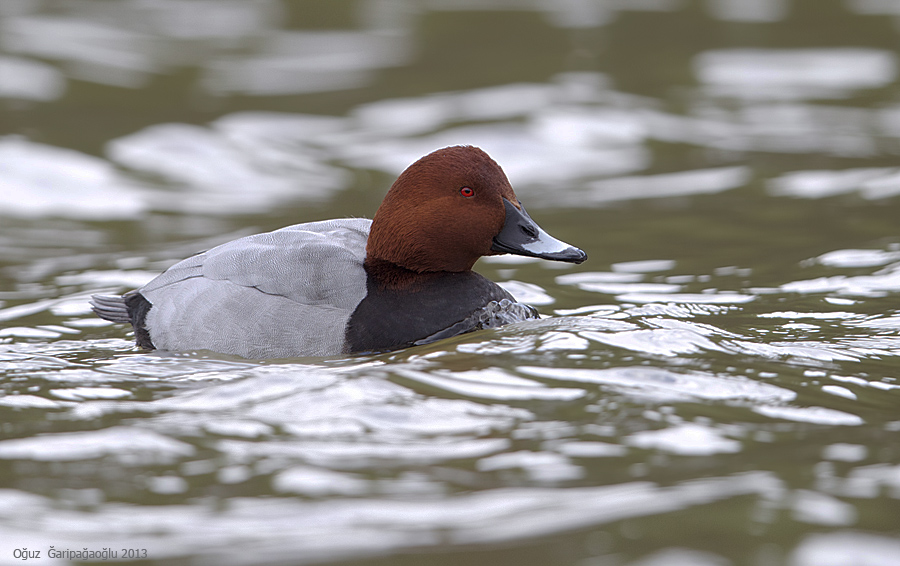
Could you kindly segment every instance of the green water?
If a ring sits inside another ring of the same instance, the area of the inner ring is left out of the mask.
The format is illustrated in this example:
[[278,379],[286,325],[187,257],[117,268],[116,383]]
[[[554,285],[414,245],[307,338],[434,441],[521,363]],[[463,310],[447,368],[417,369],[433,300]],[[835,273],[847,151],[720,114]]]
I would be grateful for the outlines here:
[[[900,166],[900,91],[897,86],[900,7],[886,0],[553,2],[445,1],[16,1],[0,2],[0,564],[135,561],[148,564],[439,564],[623,566],[900,565]],[[299,222],[346,216],[372,216],[395,175],[422,154],[456,142],[480,145],[503,166],[532,217],[554,236],[585,249],[590,259],[580,266],[504,258],[483,259],[475,268],[538,309],[545,318],[379,356],[250,361],[205,352],[171,353],[135,351],[128,329],[93,318],[86,301],[91,292],[122,292],[139,286],[181,258],[234,238]]]

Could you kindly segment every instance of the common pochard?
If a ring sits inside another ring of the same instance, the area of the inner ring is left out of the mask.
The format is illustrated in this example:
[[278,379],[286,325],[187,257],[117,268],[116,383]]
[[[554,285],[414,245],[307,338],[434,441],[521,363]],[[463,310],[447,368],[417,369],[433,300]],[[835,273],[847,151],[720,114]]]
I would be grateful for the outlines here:
[[538,317],[537,312],[471,269],[479,257],[506,253],[576,263],[586,260],[585,252],[549,236],[525,212],[500,166],[483,151],[470,145],[442,148],[416,161],[397,178],[372,220],[353,218],[304,223],[231,241],[179,262],[141,288],[121,296],[93,295],[91,305],[101,318],[133,326],[138,347],[179,351],[202,349],[254,359],[331,355],[395,350],[477,330]]

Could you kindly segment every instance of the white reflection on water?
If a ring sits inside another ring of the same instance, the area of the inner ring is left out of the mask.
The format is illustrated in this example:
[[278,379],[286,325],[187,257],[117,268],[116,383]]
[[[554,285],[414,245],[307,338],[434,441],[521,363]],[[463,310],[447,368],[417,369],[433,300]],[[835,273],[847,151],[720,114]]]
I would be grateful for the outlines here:
[[131,465],[162,464],[169,463],[194,454],[195,450],[193,446],[158,433],[140,428],[122,426],[87,432],[59,433],[47,436],[38,435],[28,438],[0,441],[0,459],[13,460],[60,461],[89,460],[108,456]]
[[406,64],[408,58],[409,40],[401,35],[352,32],[289,32],[269,33],[264,39],[259,53],[243,57],[217,58],[208,63],[201,83],[208,91],[219,94],[238,94],[268,96],[339,90],[360,87],[372,81],[376,69]]
[[278,473],[272,480],[273,488],[279,493],[294,493],[317,497],[330,496],[357,496],[366,494],[371,488],[369,483],[361,475],[306,466],[296,466]]
[[774,22],[782,20],[788,12],[789,0],[707,0],[707,7],[711,14],[718,19],[729,21],[761,23],[766,22]]
[[713,553],[693,550],[682,548],[667,548],[653,553],[634,562],[629,562],[627,566],[731,566],[732,562],[725,558]]
[[60,98],[66,90],[66,80],[60,72],[53,66],[28,58],[4,56],[0,55],[0,75],[3,79],[0,83],[0,98],[10,98],[43,101],[48,101]]
[[651,399],[661,402],[707,399],[745,401],[763,403],[779,403],[793,400],[797,396],[794,392],[783,388],[737,376],[716,376],[699,373],[680,373],[659,368],[643,367],[626,367],[597,370],[564,368],[546,368],[534,366],[524,366],[517,369],[524,374],[553,380],[599,384],[645,399]]
[[72,150],[34,143],[15,137],[0,137],[0,170],[4,171],[0,179],[0,207],[5,215],[35,218],[58,216],[85,219],[102,219],[135,218],[147,209],[140,192],[127,185],[107,161]]
[[74,387],[76,388],[56,389],[51,389],[47,392],[55,398],[73,401],[89,400],[94,399],[118,399],[132,396],[131,392],[127,390],[109,387]]
[[109,143],[107,151],[113,160],[134,169],[156,174],[191,188],[172,199],[172,194],[156,193],[152,201],[154,208],[211,213],[228,213],[236,211],[269,210],[282,201],[300,198],[319,199],[342,187],[346,177],[344,172],[317,162],[298,150],[295,155],[276,160],[263,148],[255,152],[245,145],[231,142],[207,128],[182,124],[164,124],[154,126]]
[[568,388],[546,387],[543,383],[510,375],[500,369],[454,372],[437,370],[425,371],[398,368],[393,371],[399,375],[420,383],[436,387],[448,392],[462,394],[470,398],[501,400],[556,400],[561,401],[578,399],[587,393],[582,389]]
[[554,303],[555,299],[544,291],[541,287],[535,284],[519,281],[511,280],[498,283],[501,287],[514,296],[516,301],[536,306],[548,305]]
[[483,472],[490,472],[499,470],[522,469],[530,479],[539,483],[552,484],[582,478],[585,474],[583,467],[572,464],[567,456],[551,452],[518,451],[520,452],[508,452],[480,459],[476,465],[476,469]]
[[710,427],[691,423],[687,423],[658,430],[641,431],[625,438],[625,443],[644,449],[657,449],[667,452],[688,455],[708,455],[720,453],[732,453],[740,451],[741,443],[736,440],[725,438],[720,431]]
[[873,15],[877,14],[894,15],[900,15],[900,3],[896,0],[845,0],[845,5],[852,11],[862,14]]
[[664,357],[674,357],[685,354],[692,354],[704,352],[725,350],[707,338],[691,330],[681,329],[654,329],[650,330],[638,330],[612,333],[587,331],[580,332],[579,336],[606,345]]
[[863,419],[858,416],[841,411],[822,407],[764,406],[757,406],[752,409],[761,415],[784,420],[828,425],[849,426],[858,426],[864,424]]
[[71,403],[57,402],[43,397],[39,397],[34,395],[20,394],[0,397],[0,405],[16,409],[58,409],[67,406],[71,406]]
[[900,291],[900,262],[886,267],[870,275],[846,276],[840,275],[790,282],[781,286],[782,291],[801,293],[821,293],[830,292],[842,295],[865,297],[879,297],[884,296],[888,293]]
[[680,293],[664,294],[644,291],[640,292],[631,291],[617,295],[617,299],[624,302],[639,303],[664,303],[668,302],[680,304],[695,304],[722,305],[741,304],[753,301],[756,297],[752,295],[742,294],[731,292],[699,294]]
[[793,515],[796,520],[807,523],[831,526],[848,526],[856,523],[858,514],[855,506],[823,493],[807,490],[797,490],[792,499]]
[[857,191],[863,198],[873,200],[887,198],[900,194],[900,171],[896,168],[854,168],[834,171],[824,170],[796,171],[785,173],[768,182],[769,192],[775,195],[808,198],[823,198]]
[[138,88],[144,85],[151,74],[161,70],[158,53],[163,46],[150,35],[91,20],[42,15],[9,18],[0,21],[0,45],[4,50],[65,62],[68,75],[80,79],[114,86]]
[[[0,310],[0,322],[7,322],[47,311],[59,317],[86,315],[91,314],[90,306],[86,303],[90,294],[80,292],[53,299],[42,300],[6,308]],[[63,324],[69,322],[64,320]]]
[[865,459],[868,454],[868,448],[862,445],[843,443],[835,443],[825,447],[822,455],[823,459],[847,462],[857,462]]
[[847,97],[853,90],[883,87],[893,82],[897,73],[897,62],[894,53],[885,50],[854,48],[784,49],[736,49],[707,51],[698,55],[694,61],[695,72],[712,95],[759,99],[806,99]]
[[[158,33],[178,39],[204,39],[219,40],[218,44],[224,46],[234,45],[241,39],[263,33],[277,24],[283,16],[281,7],[276,0],[255,0],[251,2],[244,0],[142,0],[138,2],[131,2],[120,8],[129,15],[140,19],[144,26]],[[101,10],[109,10],[110,6],[102,6]]]
[[629,200],[641,198],[654,198],[717,193],[746,185],[751,177],[750,169],[745,166],[739,166],[653,175],[624,177],[594,181],[586,184],[586,190],[582,193],[573,191],[565,195],[566,201],[573,206],[578,206],[579,200],[583,204],[595,204],[610,201]]
[[873,267],[883,265],[900,260],[900,251],[891,251],[872,249],[847,249],[845,250],[837,250],[823,254],[814,259],[816,262],[826,266],[846,268]]
[[611,267],[614,272],[635,273],[648,273],[660,271],[667,271],[673,269],[676,265],[675,260],[636,260],[638,261],[621,262],[612,264]]
[[790,566],[844,566],[848,564],[864,564],[868,566],[900,566],[900,539],[865,532],[847,531],[833,532],[808,535],[790,555]]
[[642,146],[632,145],[600,147],[562,143],[544,137],[541,133],[532,131],[525,125],[510,123],[452,128],[427,137],[386,141],[377,145],[359,146],[347,149],[348,161],[354,165],[398,173],[419,157],[437,148],[452,145],[468,144],[481,147],[500,163],[513,184],[552,184],[592,176],[618,174],[644,169],[649,163],[649,155]]
[[[28,14],[28,9],[18,13],[14,10],[0,20],[0,47],[9,52],[27,54],[59,62],[66,75],[81,80],[120,87],[141,88],[155,74],[170,70],[174,66],[195,64],[212,52],[241,46],[255,36],[269,31],[281,21],[281,10],[275,0],[259,0],[252,2],[237,0],[143,0],[139,2],[79,2],[72,15],[63,10],[62,15]],[[205,43],[206,49],[196,49]]]
[[531,2],[521,2],[514,0],[428,0],[427,5],[430,10],[465,10],[521,10],[534,11],[544,14],[550,24],[565,28],[589,28],[605,25],[615,18],[618,12],[627,11],[657,11],[662,12],[675,11],[683,8],[685,4],[684,0],[629,0],[621,2],[601,2],[589,0],[571,0],[563,2],[556,0],[535,0]]

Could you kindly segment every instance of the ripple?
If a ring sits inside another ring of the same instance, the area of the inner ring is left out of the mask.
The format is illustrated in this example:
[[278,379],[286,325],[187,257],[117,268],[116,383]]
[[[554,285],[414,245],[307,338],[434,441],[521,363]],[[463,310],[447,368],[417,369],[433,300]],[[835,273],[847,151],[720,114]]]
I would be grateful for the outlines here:
[[45,329],[25,327],[9,327],[0,329],[0,338],[5,337],[30,338],[57,338],[61,336],[60,332]]
[[825,447],[822,454],[823,459],[847,462],[857,462],[865,459],[868,453],[867,447],[862,445],[843,443],[835,443]]
[[364,441],[344,442],[334,440],[324,441],[282,442],[247,442],[232,440],[222,441],[215,447],[234,462],[253,462],[262,458],[297,459],[314,465],[344,469],[363,469],[373,467],[400,467],[412,465],[431,465],[454,460],[476,458],[506,450],[510,444],[507,439],[467,439],[434,437],[425,442],[406,440],[402,442],[368,442]]
[[790,559],[791,566],[840,566],[848,564],[859,563],[874,566],[900,566],[900,541],[895,538],[871,533],[847,531],[838,531],[826,533],[807,535],[791,554]]
[[31,395],[5,395],[0,397],[0,405],[17,409],[37,408],[38,409],[57,409],[69,405],[69,403],[61,403],[42,397]]
[[49,394],[56,398],[71,401],[77,401],[89,399],[118,399],[131,396],[131,392],[126,390],[108,387],[107,388],[91,387],[74,387],[76,388],[56,389],[49,390]]
[[862,318],[863,315],[847,312],[838,311],[832,312],[808,312],[786,311],[775,311],[777,312],[763,313],[756,315],[761,318],[781,318],[793,320],[804,319],[833,320],[840,320],[857,319]]
[[[35,549],[51,543],[58,549],[117,545],[146,548],[155,560],[192,556],[212,557],[221,564],[253,564],[347,558],[392,550],[413,549],[438,543],[454,546],[487,545],[524,540],[633,518],[662,514],[746,496],[765,497],[781,489],[780,481],[768,474],[758,473],[708,478],[661,487],[647,481],[604,486],[565,489],[512,487],[457,494],[440,499],[416,500],[414,496],[385,499],[336,497],[325,501],[305,501],[294,498],[232,498],[216,511],[201,503],[152,506],[108,505],[89,511],[55,507],[52,499],[11,490],[1,491],[0,530],[5,538]],[[316,492],[324,476],[299,469],[277,480],[282,487]],[[340,477],[330,474],[331,486],[353,492],[362,487],[346,474]],[[267,541],[251,553],[233,552],[235,545],[246,544],[247,537]]]
[[551,388],[540,382],[513,376],[496,369],[488,370],[455,372],[436,370],[426,372],[407,369],[395,369],[395,373],[418,382],[440,388],[446,391],[476,398],[502,400],[551,400],[564,401],[576,399],[584,396],[586,392],[580,389],[566,388]]
[[33,59],[7,56],[0,56],[0,76],[5,77],[0,86],[0,98],[9,98],[42,101],[51,101],[62,97],[66,89],[66,79],[55,67]]
[[769,192],[774,195],[813,199],[825,198],[843,194],[857,192],[864,198],[871,200],[885,198],[898,194],[900,190],[900,168],[852,168],[841,170],[818,170],[796,171],[785,173],[767,183]]
[[569,457],[582,458],[616,457],[625,455],[628,451],[626,447],[621,445],[602,442],[590,441],[565,441],[565,442],[549,444],[547,447],[559,452]]
[[[156,175],[172,183],[192,189],[175,200],[168,191],[154,193],[152,204],[155,209],[212,214],[228,214],[270,210],[277,204],[296,199],[322,200],[343,187],[346,179],[344,172],[303,155],[304,146],[295,146],[297,154],[290,156],[282,151],[280,159],[272,158],[268,144],[255,147],[236,143],[209,128],[185,124],[158,124],[108,143],[107,154],[116,162],[136,170]],[[252,193],[244,190],[247,186],[254,186]]]
[[556,283],[563,285],[573,285],[580,286],[584,284],[608,284],[613,283],[617,284],[628,283],[633,283],[642,281],[643,277],[640,273],[624,271],[626,272],[581,272],[562,275],[555,278]]
[[339,495],[345,496],[352,495],[363,495],[370,491],[370,483],[360,475],[317,468],[309,466],[296,466],[283,471],[276,475],[272,481],[275,491],[283,493],[295,493],[317,497]]
[[729,293],[706,293],[700,294],[678,293],[664,294],[656,293],[652,292],[626,292],[615,297],[620,301],[638,303],[665,303],[688,304],[708,304],[713,305],[742,304],[754,301],[756,296],[747,294]]
[[856,48],[818,48],[814,49],[729,49],[705,51],[694,58],[695,72],[714,94],[756,99],[844,98],[849,90],[881,87],[893,81],[898,69],[895,54],[884,50]]
[[125,219],[138,217],[148,208],[141,192],[125,184],[111,165],[104,160],[75,151],[32,142],[15,137],[0,137],[0,168],[5,172],[0,180],[0,208],[5,216],[20,216],[28,218],[59,217],[81,219]]
[[42,58],[68,62],[67,70],[69,74],[79,79],[117,87],[138,88],[144,86],[151,74],[162,70],[162,63],[158,56],[160,49],[150,35],[131,30],[125,26],[108,24],[99,20],[49,15],[26,15],[7,19],[3,22],[4,48]]
[[356,167],[371,168],[397,174],[410,163],[437,147],[465,144],[475,145],[483,149],[501,164],[513,185],[521,187],[520,192],[528,196],[530,201],[543,205],[552,204],[555,200],[543,198],[544,193],[528,191],[527,186],[557,184],[593,176],[619,174],[641,170],[647,166],[648,153],[644,147],[637,145],[627,145],[620,147],[608,147],[562,143],[554,137],[549,138],[543,133],[533,131],[525,125],[509,123],[457,127],[421,138],[390,140],[374,145],[350,147],[347,151],[347,161]]
[[812,524],[830,526],[848,526],[856,523],[858,514],[855,506],[823,493],[807,490],[798,490],[794,493],[791,503],[794,518],[799,521]]
[[648,273],[674,270],[677,261],[671,260],[640,260],[638,261],[621,262],[612,264],[612,268],[614,272],[631,273]]
[[796,358],[822,361],[826,362],[845,361],[858,361],[862,358],[860,354],[850,349],[818,342],[804,342],[800,341],[789,343],[773,343],[767,344],[742,340],[724,341],[722,345],[735,352],[772,359],[787,359]]
[[166,464],[196,453],[193,446],[149,430],[135,427],[117,426],[96,431],[47,434],[26,438],[0,441],[0,459],[13,460],[30,460],[56,462],[87,460],[108,457],[133,465],[143,465]]
[[677,454],[698,456],[725,453],[734,453],[741,450],[741,443],[736,440],[724,438],[720,432],[710,427],[694,424],[684,424],[664,429],[639,432],[626,437],[625,442],[639,448],[654,449]]
[[498,283],[501,287],[514,296],[517,302],[533,305],[540,306],[552,304],[557,300],[551,296],[540,286],[532,283],[511,280]]
[[837,250],[823,254],[814,259],[816,262],[829,267],[846,268],[877,267],[900,260],[900,252],[871,249],[846,249],[844,250]]
[[692,330],[680,329],[655,329],[653,330],[639,330],[610,333],[583,331],[579,333],[581,337],[608,345],[652,355],[670,357],[707,351],[715,351],[724,352],[725,349],[703,336],[698,334]]
[[829,394],[853,400],[857,400],[857,395],[845,387],[833,385],[822,385],[822,391]]
[[[629,562],[628,566],[728,566],[732,563],[725,558],[712,553],[681,548],[667,548],[648,555],[635,562]],[[745,6],[745,4],[736,4],[739,6]]]
[[751,180],[751,170],[745,166],[683,171],[675,173],[622,177],[592,181],[586,184],[586,191],[574,191],[561,200],[559,204],[567,204],[573,206],[594,205],[617,201],[650,198],[664,198],[703,194],[713,194],[737,188],[745,185]]
[[531,480],[541,483],[554,483],[580,479],[586,474],[580,466],[572,464],[566,455],[543,452],[520,451],[518,452],[508,452],[480,459],[476,463],[476,469],[485,472],[513,469],[522,469]]
[[861,417],[840,411],[821,407],[763,406],[753,407],[754,412],[772,418],[792,421],[827,425],[850,426],[858,426],[864,423]]
[[329,30],[307,31],[292,31],[282,30],[277,33],[264,34],[258,38],[258,53],[247,56],[229,56],[217,58],[207,63],[201,83],[206,90],[217,95],[279,96],[336,91],[363,87],[374,80],[373,71],[381,68],[399,66],[407,62],[411,46],[405,34]]
[[837,293],[843,295],[866,297],[884,297],[887,293],[900,291],[900,265],[892,265],[872,275],[819,277],[815,279],[791,282],[781,285],[780,289],[786,292],[805,293]]
[[644,398],[661,401],[719,400],[741,400],[759,403],[779,403],[793,400],[797,396],[794,392],[780,387],[737,376],[720,376],[697,373],[679,373],[661,368],[640,367],[601,369],[550,368],[523,366],[517,370],[531,376],[562,381],[573,381],[611,386],[614,390]]

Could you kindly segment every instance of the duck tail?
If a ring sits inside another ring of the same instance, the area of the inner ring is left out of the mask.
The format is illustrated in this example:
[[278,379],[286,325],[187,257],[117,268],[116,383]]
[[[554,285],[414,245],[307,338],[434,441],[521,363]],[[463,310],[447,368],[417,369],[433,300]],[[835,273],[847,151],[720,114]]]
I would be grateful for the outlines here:
[[127,308],[125,297],[121,296],[102,295],[96,294],[91,296],[90,303],[93,311],[101,318],[118,323],[130,323],[132,322],[128,307]]

